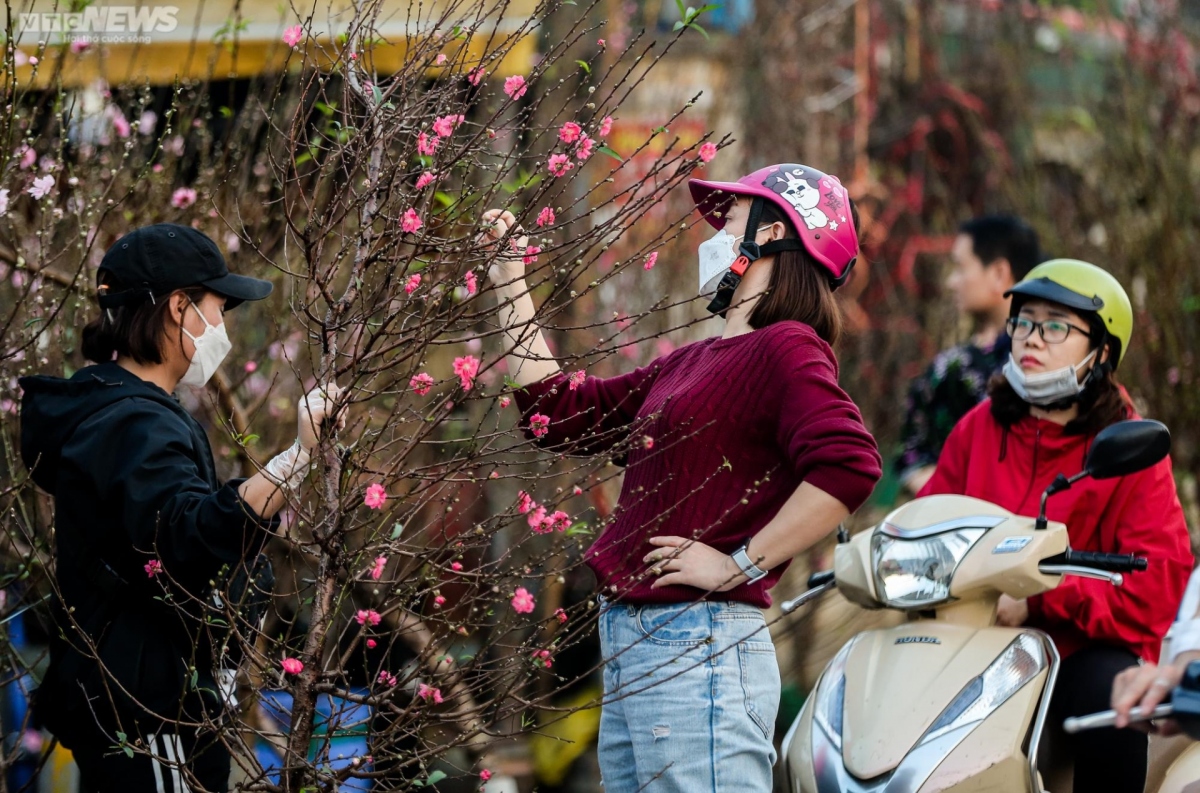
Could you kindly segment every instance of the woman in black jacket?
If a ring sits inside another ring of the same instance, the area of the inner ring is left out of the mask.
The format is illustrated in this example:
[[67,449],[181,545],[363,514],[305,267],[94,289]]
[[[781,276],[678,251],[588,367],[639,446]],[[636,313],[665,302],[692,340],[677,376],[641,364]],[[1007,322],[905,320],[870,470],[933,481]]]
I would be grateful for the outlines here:
[[100,316],[83,330],[83,355],[99,364],[82,369],[71,378],[23,377],[21,454],[36,483],[55,497],[56,636],[52,638],[50,667],[36,697],[37,716],[73,752],[86,791],[177,792],[197,787],[210,791],[226,791],[231,758],[214,733],[237,660],[228,627],[246,616],[245,601],[269,595],[269,579],[256,560],[290,489],[304,479],[321,425],[340,392],[334,386],[312,392],[301,402],[297,442],[253,477],[219,483],[205,432],[171,395],[178,384],[204,385],[230,349],[223,313],[243,302],[267,297],[271,283],[230,273],[217,246],[205,235],[184,225],[156,224],[127,233],[107,251],[98,273]]

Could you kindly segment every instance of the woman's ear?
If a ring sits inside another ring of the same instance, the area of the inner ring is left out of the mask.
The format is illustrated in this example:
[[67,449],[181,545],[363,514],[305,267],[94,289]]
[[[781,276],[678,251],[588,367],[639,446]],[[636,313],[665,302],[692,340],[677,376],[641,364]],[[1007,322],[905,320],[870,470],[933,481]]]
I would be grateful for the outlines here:
[[181,291],[173,292],[168,298],[169,302],[169,309],[167,313],[167,317],[172,324],[182,327],[189,303],[187,295]]
[[765,231],[766,237],[762,244],[779,240],[784,238],[786,234],[786,228],[782,222],[776,221],[771,224]]

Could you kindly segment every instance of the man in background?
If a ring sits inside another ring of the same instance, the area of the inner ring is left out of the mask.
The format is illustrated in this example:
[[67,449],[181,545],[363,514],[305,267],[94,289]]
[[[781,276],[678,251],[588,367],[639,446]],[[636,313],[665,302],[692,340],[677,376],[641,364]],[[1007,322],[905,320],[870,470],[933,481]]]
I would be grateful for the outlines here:
[[1010,341],[1005,330],[1010,305],[1005,293],[1042,259],[1037,233],[1025,222],[1008,214],[977,217],[963,224],[951,250],[952,270],[946,282],[960,316],[970,319],[972,334],[968,341],[940,352],[923,374],[911,383],[906,404],[906,418],[902,432],[904,449],[896,465],[903,484],[910,493],[916,494],[932,475],[945,440],[958,420],[986,396],[988,379],[1003,366],[1010,352]]

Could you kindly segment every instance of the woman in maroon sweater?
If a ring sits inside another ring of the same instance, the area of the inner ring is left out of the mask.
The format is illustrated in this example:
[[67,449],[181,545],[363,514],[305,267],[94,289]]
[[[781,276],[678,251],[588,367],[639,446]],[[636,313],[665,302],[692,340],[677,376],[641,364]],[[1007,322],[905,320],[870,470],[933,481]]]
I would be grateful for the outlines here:
[[[511,348],[507,366],[518,384],[523,426],[548,424],[540,445],[572,454],[626,456],[627,466],[618,509],[586,556],[603,590],[599,627],[606,668],[599,757],[607,793],[771,790],[772,732],[779,699],[779,673],[761,609],[771,604],[768,593],[794,556],[822,539],[867,498],[881,473],[879,453],[854,404],[837,384],[837,364],[832,349],[841,325],[833,291],[848,275],[858,251],[855,209],[839,180],[805,166],[785,163],[756,171],[734,183],[689,182],[700,213],[720,232],[700,247],[700,292],[716,294],[708,309],[726,319],[722,335],[686,346],[626,375],[571,384],[562,373],[537,326],[520,259],[497,263],[489,274],[502,300],[501,317]],[[487,212],[494,240],[507,235],[516,222],[509,212]],[[518,249],[526,242],[514,228]]]

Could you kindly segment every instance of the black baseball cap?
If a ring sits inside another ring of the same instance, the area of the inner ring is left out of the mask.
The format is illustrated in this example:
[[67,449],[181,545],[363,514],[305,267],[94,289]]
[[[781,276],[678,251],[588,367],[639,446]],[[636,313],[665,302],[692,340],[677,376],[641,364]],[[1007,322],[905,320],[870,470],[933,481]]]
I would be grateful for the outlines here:
[[178,289],[193,286],[202,286],[226,298],[225,310],[231,309],[248,300],[261,300],[272,292],[273,284],[268,281],[231,273],[217,245],[205,234],[188,226],[170,223],[160,223],[139,228],[119,238],[106,252],[100,264],[100,272],[108,271],[119,284],[120,291],[101,290],[98,301],[103,309],[132,304],[166,295]]

